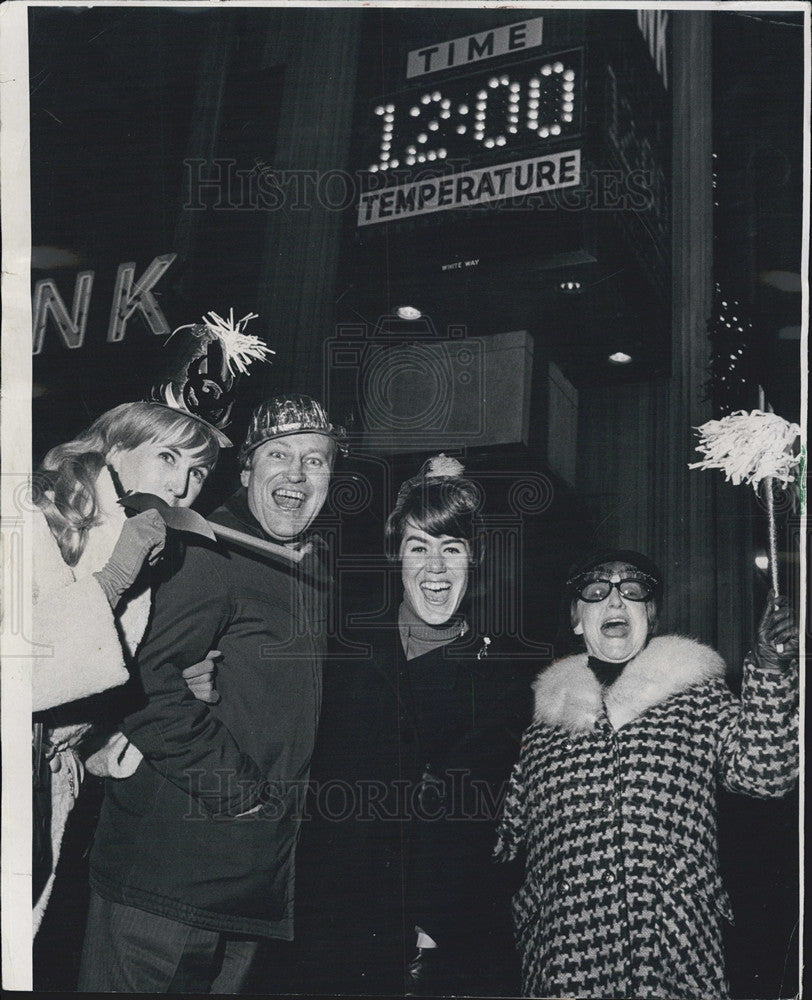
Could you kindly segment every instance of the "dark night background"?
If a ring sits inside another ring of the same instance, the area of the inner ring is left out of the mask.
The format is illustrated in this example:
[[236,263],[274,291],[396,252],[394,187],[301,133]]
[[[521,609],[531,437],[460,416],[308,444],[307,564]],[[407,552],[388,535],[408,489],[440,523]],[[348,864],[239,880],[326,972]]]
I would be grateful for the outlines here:
[[[443,212],[390,231],[398,235],[358,237],[352,208],[301,239],[298,257],[273,248],[306,223],[289,201],[277,212],[188,210],[184,158],[201,155],[247,172],[296,165],[297,151],[318,144],[324,119],[292,118],[285,100],[322,55],[295,42],[295,17],[313,37],[333,30],[335,15],[324,11],[189,10],[127,7],[88,9],[32,8],[29,12],[32,176],[32,282],[53,277],[69,310],[77,271],[96,272],[84,346],[67,351],[49,321],[42,352],[34,358],[34,461],[114,404],[139,397],[167,364],[160,341],[136,315],[119,344],[105,342],[117,265],[135,261],[137,275],[160,253],[179,254],[155,290],[171,328],[197,320],[207,310],[262,313],[252,328],[280,350],[276,365],[245,380],[232,431],[238,441],[250,408],[264,396],[298,387],[319,395],[323,346],[338,323],[373,323],[411,289],[423,290],[437,331],[459,322],[473,333],[528,329],[538,358],[555,360],[583,398],[629,384],[666,385],[671,355],[668,302],[637,258],[615,238],[589,215],[578,232],[558,223],[533,241],[526,217],[477,213],[451,222]],[[708,317],[713,346],[706,391],[717,413],[755,406],[758,383],[781,415],[799,421],[803,43],[800,14],[720,11],[712,19],[714,197],[713,278],[720,288],[715,306],[732,301],[752,324],[739,334],[714,315]],[[721,814],[722,864],[738,918],[726,941],[733,997],[785,997],[797,992],[797,796],[767,804],[724,795]],[[558,597],[564,572],[577,550],[603,538],[604,524],[596,497],[519,447],[471,453],[469,467],[488,479],[489,504],[499,511],[516,465],[541,468],[555,487],[548,507],[524,519],[524,629],[531,642],[559,642]],[[34,949],[37,989],[72,989],[77,969],[86,895],[86,853],[100,789],[91,778],[69,829],[57,889]],[[438,11],[361,12],[359,57],[335,92],[325,93],[318,113],[329,118],[332,101],[346,121],[342,167],[353,170],[366,102],[388,83],[384,40],[454,35]],[[415,455],[351,459],[342,475],[368,477],[374,486],[368,508],[341,520],[341,548],[350,553],[375,555],[394,486],[414,471]],[[444,280],[430,266],[430,254],[451,260],[472,235],[489,270]],[[320,269],[328,276],[320,327],[291,327],[290,316],[304,315]],[[636,359],[631,373],[611,370],[604,357],[617,334],[631,332]],[[234,456],[224,456],[203,507],[212,508],[234,483]],[[597,265],[549,264],[557,240],[568,249],[596,248]],[[589,284],[589,294],[569,303],[558,294],[559,281],[574,274]],[[357,417],[364,401],[339,388],[340,418]],[[721,381],[731,351],[743,349],[735,387]],[[470,30],[489,16],[510,20],[510,15],[469,11]],[[344,606],[349,610],[368,599],[360,585]],[[324,515],[329,527],[342,511],[334,502]],[[786,573],[793,579],[792,554],[785,553]],[[760,544],[760,527],[752,529],[751,547]]]

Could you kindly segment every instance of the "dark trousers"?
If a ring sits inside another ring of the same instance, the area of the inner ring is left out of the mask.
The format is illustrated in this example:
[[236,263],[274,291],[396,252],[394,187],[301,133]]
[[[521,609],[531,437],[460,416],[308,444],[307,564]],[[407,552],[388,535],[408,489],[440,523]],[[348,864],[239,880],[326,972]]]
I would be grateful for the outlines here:
[[91,890],[91,895],[78,986],[78,992],[184,993],[204,993],[225,994],[242,992],[260,943],[260,939],[223,932],[204,930],[172,919],[108,900]]

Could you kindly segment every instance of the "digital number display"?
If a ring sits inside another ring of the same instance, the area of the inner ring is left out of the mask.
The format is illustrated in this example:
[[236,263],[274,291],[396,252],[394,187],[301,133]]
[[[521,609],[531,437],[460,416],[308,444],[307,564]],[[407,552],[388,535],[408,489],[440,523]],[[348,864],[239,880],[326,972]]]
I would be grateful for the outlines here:
[[559,142],[568,142],[580,134],[583,103],[583,54],[581,48],[549,56],[538,57],[500,70],[492,68],[434,85],[424,83],[422,87],[377,102],[371,111],[375,126],[366,153],[365,167],[371,174],[406,169],[445,160],[468,162],[540,153]]

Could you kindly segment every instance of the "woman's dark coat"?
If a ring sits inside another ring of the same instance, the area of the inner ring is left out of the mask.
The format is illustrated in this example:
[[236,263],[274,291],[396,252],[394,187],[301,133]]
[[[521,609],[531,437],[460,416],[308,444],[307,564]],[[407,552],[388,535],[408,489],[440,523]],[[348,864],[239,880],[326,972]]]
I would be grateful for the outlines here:
[[510,936],[509,895],[517,883],[490,860],[496,822],[521,731],[530,718],[532,700],[529,668],[499,652],[498,645],[470,635],[407,662],[395,625],[352,637],[367,646],[367,654],[331,662],[325,674],[325,707],[313,769],[315,785],[301,848],[300,910],[299,988],[313,991],[398,994],[402,991],[405,966],[414,957],[417,925],[442,946],[443,981],[451,992],[498,994],[518,989],[518,958]]
[[667,636],[653,639],[604,695],[583,654],[554,663],[536,679],[534,724],[526,731],[505,806],[497,855],[510,858],[527,851],[526,879],[513,901],[517,935],[523,954],[523,989],[526,996],[609,998],[721,998],[727,995],[722,946],[722,921],[733,919],[729,901],[720,877],[717,850],[717,786],[758,797],[781,796],[792,788],[798,769],[797,710],[797,671],[768,671],[746,660],[741,701],[724,684],[725,663],[713,650],[689,638]]

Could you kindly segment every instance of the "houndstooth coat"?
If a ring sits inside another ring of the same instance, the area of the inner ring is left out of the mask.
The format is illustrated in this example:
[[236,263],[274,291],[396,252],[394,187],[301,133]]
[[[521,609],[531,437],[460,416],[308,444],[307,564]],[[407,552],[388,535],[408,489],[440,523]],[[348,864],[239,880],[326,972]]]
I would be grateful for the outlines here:
[[797,673],[761,670],[747,657],[740,702],[724,683],[725,664],[713,650],[691,639],[668,635],[652,640],[604,695],[583,654],[555,662],[535,680],[535,719],[524,735],[521,754],[512,774],[495,854],[497,859],[512,859],[523,846],[528,854],[525,881],[513,900],[514,925],[522,959],[525,996],[609,998],[719,998],[727,996],[721,933],[722,920],[733,920],[730,903],[719,874],[717,848],[717,781],[728,789],[758,797],[781,796],[792,788],[797,772]]

